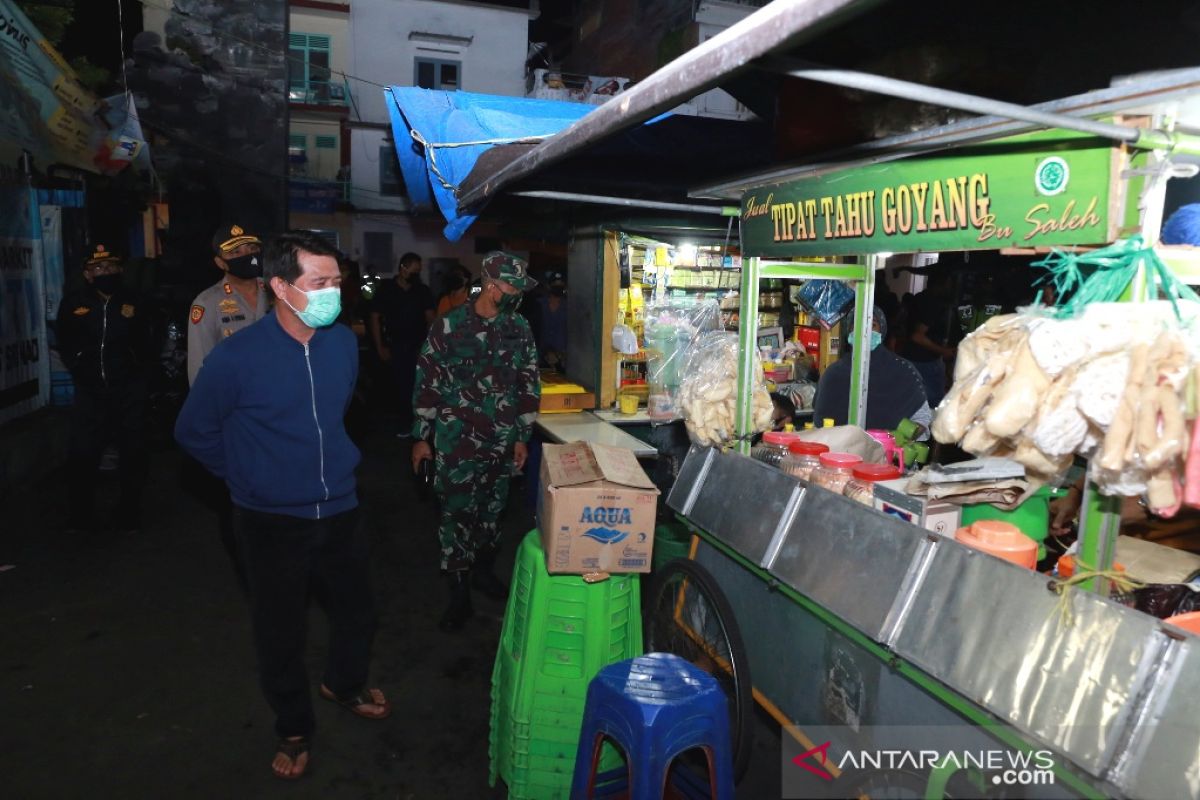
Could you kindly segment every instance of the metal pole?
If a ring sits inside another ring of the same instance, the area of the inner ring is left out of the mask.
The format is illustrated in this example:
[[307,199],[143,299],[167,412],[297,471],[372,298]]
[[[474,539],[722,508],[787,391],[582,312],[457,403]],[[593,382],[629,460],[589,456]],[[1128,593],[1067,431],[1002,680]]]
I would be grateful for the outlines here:
[[673,211],[685,213],[710,214],[726,217],[735,217],[740,215],[740,206],[720,206],[708,204],[686,204],[595,195],[553,191],[523,191],[511,193],[511,196],[619,206],[644,209]]
[[520,179],[610,136],[665,112],[717,85],[723,79],[772,51],[795,44],[805,30],[830,21],[854,5],[866,5],[860,0],[776,0],[669,63],[632,88],[616,96],[554,136],[548,138],[492,175],[478,180],[468,180],[460,186],[458,207],[465,210],[474,207]]
[[855,283],[855,297],[853,343],[851,347],[851,375],[848,402],[847,420],[849,424],[865,428],[869,386],[870,342],[873,319],[873,301],[876,271],[886,259],[877,254],[865,257],[866,269],[863,279]]
[[743,261],[740,294],[739,327],[739,349],[736,427],[738,452],[748,456],[750,450],[750,436],[754,432],[753,417],[753,389],[757,378],[754,367],[757,348],[760,258],[748,258]]
[[828,68],[793,59],[774,57],[760,62],[765,68],[793,77],[881,94],[978,114],[999,116],[1052,128],[1072,130],[1147,148],[1171,148],[1175,142],[1171,136],[1161,131],[1147,130],[1043,111],[1019,105],[862,72]]

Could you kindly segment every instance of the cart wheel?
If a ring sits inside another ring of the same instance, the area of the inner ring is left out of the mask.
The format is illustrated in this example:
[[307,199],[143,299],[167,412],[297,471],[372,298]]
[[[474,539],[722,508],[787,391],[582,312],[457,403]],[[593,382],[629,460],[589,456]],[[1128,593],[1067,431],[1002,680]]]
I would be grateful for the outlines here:
[[754,723],[751,686],[746,650],[731,607],[710,572],[696,562],[683,558],[669,561],[658,570],[645,603],[643,632],[646,652],[672,652],[711,674],[725,691],[728,700],[734,779],[740,780],[749,765]]

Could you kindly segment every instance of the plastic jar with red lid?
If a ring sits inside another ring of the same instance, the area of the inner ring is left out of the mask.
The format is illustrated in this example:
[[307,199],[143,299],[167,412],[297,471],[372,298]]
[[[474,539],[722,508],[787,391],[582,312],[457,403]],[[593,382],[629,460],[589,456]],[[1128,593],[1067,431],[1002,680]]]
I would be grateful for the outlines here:
[[852,468],[852,477],[844,486],[843,495],[862,504],[874,506],[874,486],[876,482],[897,479],[903,477],[903,471],[898,467],[891,464],[861,464]]
[[820,466],[819,457],[822,453],[829,452],[829,447],[822,443],[807,441],[794,441],[788,445],[789,452],[780,465],[780,469],[792,476],[804,480],[810,480],[811,473]]
[[827,452],[819,455],[819,466],[810,475],[810,482],[841,495],[845,485],[853,478],[852,469],[862,463],[861,457],[847,453]]
[[788,453],[788,445],[797,439],[798,434],[794,433],[774,432],[767,432],[762,436],[762,441],[751,449],[751,457],[775,467],[779,467],[782,460]]

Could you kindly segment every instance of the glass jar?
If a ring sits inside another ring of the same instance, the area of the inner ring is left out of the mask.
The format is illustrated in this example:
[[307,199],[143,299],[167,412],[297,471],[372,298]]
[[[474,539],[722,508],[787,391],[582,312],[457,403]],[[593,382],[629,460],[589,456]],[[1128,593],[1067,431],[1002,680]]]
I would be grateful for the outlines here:
[[788,445],[798,437],[796,433],[768,432],[763,435],[762,442],[751,449],[751,457],[757,460],[778,468],[782,460],[788,453]]
[[874,486],[876,482],[898,479],[903,476],[902,470],[896,466],[889,464],[860,464],[852,469],[852,478],[845,485],[843,489],[843,495],[862,504],[870,506],[874,506]]
[[809,478],[810,482],[835,493],[841,494],[845,486],[853,477],[852,472],[853,468],[863,462],[860,456],[843,453],[827,452],[819,455],[819,465],[817,469],[813,470]]
[[792,476],[804,480],[809,480],[812,471],[819,466],[819,455],[829,451],[829,446],[817,442],[803,441],[794,441],[789,446],[789,453],[781,462],[780,469]]

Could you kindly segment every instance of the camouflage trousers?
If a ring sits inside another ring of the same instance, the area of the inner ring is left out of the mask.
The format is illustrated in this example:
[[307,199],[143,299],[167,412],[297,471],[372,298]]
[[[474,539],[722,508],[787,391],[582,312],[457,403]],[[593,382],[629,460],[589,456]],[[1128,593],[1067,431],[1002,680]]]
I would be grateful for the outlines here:
[[440,521],[438,532],[441,548],[441,569],[453,571],[470,569],[481,552],[487,554],[497,545],[500,533],[499,520],[506,507],[510,481],[511,461],[506,451],[476,451],[473,458],[459,458],[439,455],[435,474],[434,489],[440,504]]

